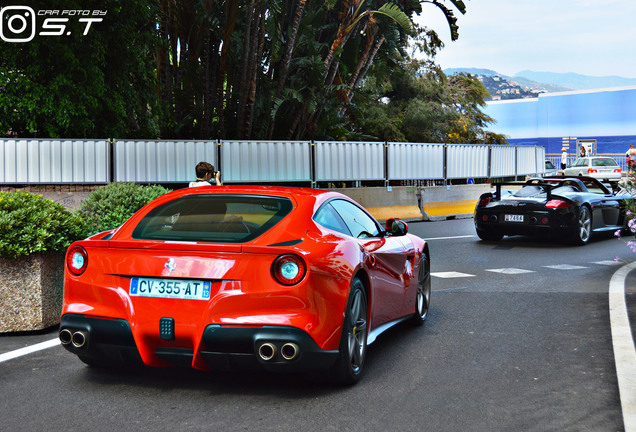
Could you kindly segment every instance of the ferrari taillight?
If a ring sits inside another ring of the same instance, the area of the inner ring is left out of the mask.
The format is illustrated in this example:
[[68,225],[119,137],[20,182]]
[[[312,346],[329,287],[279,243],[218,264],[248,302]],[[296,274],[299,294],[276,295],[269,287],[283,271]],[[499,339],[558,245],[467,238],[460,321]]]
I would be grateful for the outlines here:
[[549,208],[566,208],[570,206],[571,204],[572,203],[560,200],[551,200],[547,202],[546,207]]
[[299,283],[304,277],[307,271],[307,267],[303,259],[299,256],[291,254],[286,254],[278,257],[274,262],[272,266],[272,273],[275,279],[280,283],[286,285],[293,285]]
[[489,196],[485,197],[480,198],[478,205],[480,207],[486,206],[487,205],[491,202],[492,198]]
[[88,264],[88,256],[86,251],[83,247],[79,246],[73,246],[69,251],[67,255],[67,266],[70,272],[77,276],[81,275],[86,269]]

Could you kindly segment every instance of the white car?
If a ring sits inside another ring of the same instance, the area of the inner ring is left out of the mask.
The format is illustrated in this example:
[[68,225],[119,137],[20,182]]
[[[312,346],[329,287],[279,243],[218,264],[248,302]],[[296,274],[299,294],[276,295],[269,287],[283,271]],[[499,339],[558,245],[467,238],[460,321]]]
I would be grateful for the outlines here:
[[564,176],[586,176],[593,177],[600,180],[613,181],[620,181],[622,174],[621,169],[617,162],[612,158],[608,157],[593,157],[583,157],[576,159],[574,163],[563,171]]

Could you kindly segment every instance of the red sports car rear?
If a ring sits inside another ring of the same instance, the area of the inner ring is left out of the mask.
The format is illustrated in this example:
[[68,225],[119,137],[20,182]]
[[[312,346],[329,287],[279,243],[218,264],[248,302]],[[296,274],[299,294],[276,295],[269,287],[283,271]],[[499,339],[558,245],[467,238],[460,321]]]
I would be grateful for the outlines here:
[[361,372],[367,345],[381,331],[406,317],[420,324],[427,316],[430,297],[430,263],[426,242],[406,232],[406,224],[391,219],[386,230],[352,200],[340,194],[310,189],[267,187],[201,187],[176,191],[162,196],[139,211],[120,228],[73,244],[68,251],[60,338],[64,346],[89,365],[136,364],[155,366],[183,365],[205,370],[258,366],[275,371],[332,369],[341,382],[355,382]]

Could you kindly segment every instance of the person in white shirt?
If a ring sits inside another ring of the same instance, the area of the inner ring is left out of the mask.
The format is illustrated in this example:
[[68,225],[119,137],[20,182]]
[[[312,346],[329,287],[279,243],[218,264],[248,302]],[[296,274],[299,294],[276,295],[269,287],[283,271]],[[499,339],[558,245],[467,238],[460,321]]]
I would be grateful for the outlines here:
[[564,148],[562,150],[561,160],[560,165],[561,163],[561,169],[565,169],[567,166],[567,156],[568,158],[567,150],[568,149]]
[[220,179],[220,171],[215,171],[214,166],[207,162],[202,161],[197,164],[195,168],[197,180],[189,183],[189,187],[208,186],[212,184],[210,180],[214,177],[217,186],[222,186]]

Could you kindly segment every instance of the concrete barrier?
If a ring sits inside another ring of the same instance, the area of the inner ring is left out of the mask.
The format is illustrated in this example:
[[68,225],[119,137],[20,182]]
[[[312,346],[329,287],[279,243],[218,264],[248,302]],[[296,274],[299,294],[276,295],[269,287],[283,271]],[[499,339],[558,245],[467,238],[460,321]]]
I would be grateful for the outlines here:
[[346,188],[331,189],[350,197],[364,206],[376,219],[383,221],[389,218],[398,218],[408,221],[421,220],[419,221],[442,220],[452,218],[472,217],[477,200],[481,194],[490,191],[491,184],[481,184],[477,185],[458,185],[423,187],[395,186],[388,189],[384,187]]
[[[360,203],[379,221],[384,221],[390,218],[399,218],[406,221],[419,221],[442,220],[452,218],[472,217],[477,200],[482,193],[488,192],[491,188],[490,184],[480,184],[478,185],[458,185],[423,187],[409,186],[394,186],[389,189],[384,187],[340,188],[330,189],[344,194]],[[21,189],[40,194],[47,198],[62,204],[69,210],[74,211],[78,209],[82,202],[97,186],[81,187],[57,186],[53,187],[32,186],[25,188],[2,188],[8,190],[16,190]]]

